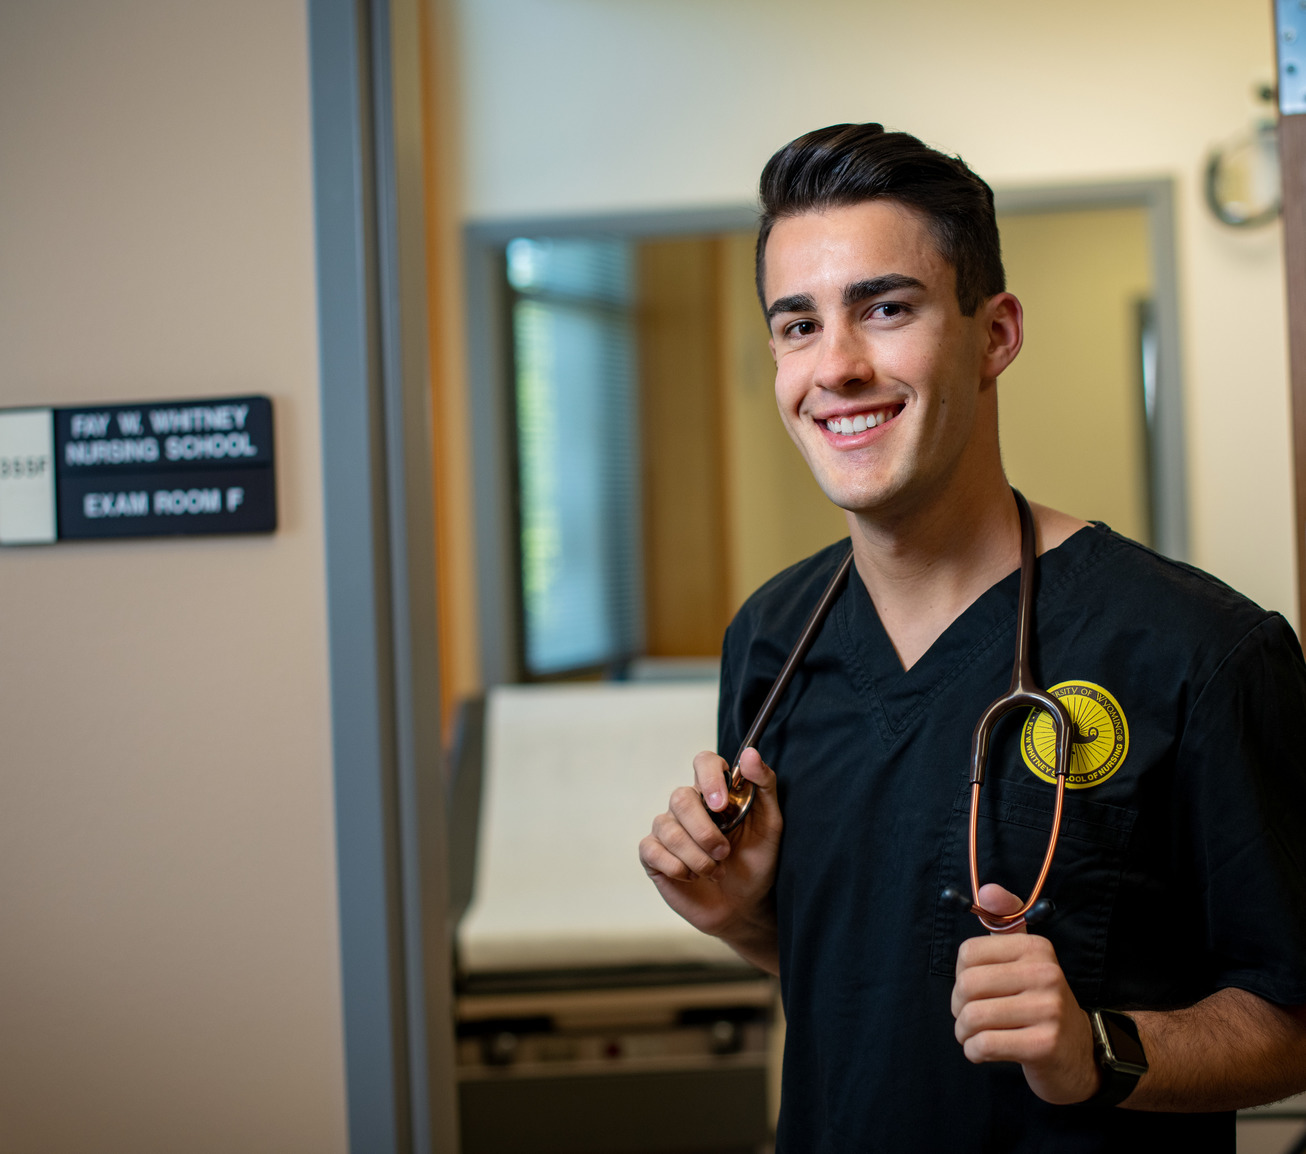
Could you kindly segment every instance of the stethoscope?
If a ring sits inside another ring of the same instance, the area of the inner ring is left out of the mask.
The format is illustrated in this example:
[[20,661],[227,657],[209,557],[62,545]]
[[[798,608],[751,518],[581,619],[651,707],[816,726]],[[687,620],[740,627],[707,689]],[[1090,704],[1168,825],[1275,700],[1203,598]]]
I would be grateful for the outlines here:
[[[1029,658],[1034,596],[1035,537],[1032,513],[1023,495],[1013,488],[1021,525],[1021,560],[1014,664],[1010,687],[984,710],[972,735],[970,768],[969,863],[971,893],[969,900],[956,888],[949,885],[941,896],[946,901],[963,905],[992,933],[1012,932],[1049,914],[1053,905],[1041,896],[1053,859],[1061,823],[1074,728],[1067,710],[1054,696],[1034,684]],[[1036,882],[1024,904],[1012,914],[998,914],[979,905],[978,826],[980,792],[987,766],[991,736],[997,721],[1006,714],[1021,708],[1041,708],[1050,715],[1056,739],[1054,813],[1046,851]],[[728,786],[727,805],[720,811],[709,811],[721,831],[729,833],[743,821],[755,800],[755,786],[743,778],[739,762],[746,748],[755,746],[848,578],[854,555],[848,551],[806,621],[795,644],[736,753]]]

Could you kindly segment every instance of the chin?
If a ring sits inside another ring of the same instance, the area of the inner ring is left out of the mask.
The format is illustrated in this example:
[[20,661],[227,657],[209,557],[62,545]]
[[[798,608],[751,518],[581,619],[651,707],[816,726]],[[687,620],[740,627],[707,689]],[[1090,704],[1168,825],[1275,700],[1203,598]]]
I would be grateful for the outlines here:
[[828,500],[849,514],[869,514],[884,510],[892,506],[900,491],[900,486],[887,482],[870,486],[864,484],[835,484],[818,477],[818,483]]

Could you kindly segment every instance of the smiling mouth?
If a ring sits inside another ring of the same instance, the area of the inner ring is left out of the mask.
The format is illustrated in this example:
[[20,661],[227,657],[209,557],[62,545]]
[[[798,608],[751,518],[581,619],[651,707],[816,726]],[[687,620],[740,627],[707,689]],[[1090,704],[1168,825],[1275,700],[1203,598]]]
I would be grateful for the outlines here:
[[821,422],[830,432],[845,436],[852,436],[883,424],[895,417],[902,411],[903,404],[890,407],[878,409],[863,413],[859,413],[852,417],[836,417],[827,419]]

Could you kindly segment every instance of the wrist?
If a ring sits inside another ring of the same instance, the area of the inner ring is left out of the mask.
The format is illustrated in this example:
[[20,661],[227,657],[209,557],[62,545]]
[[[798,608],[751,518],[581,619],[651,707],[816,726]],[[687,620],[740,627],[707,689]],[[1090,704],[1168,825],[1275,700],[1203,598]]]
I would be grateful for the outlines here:
[[1097,1061],[1096,1044],[1089,1012],[1084,1010],[1084,1024],[1086,1028],[1086,1044],[1081,1051],[1082,1059],[1082,1072],[1081,1093],[1077,1100],[1080,1104],[1092,1102],[1101,1091],[1104,1081],[1103,1072]]
[[1063,1063],[1055,1096],[1040,1093],[1041,1097],[1054,1104],[1067,1105],[1076,1105],[1091,1102],[1101,1088],[1103,1075],[1096,1061],[1093,1031],[1088,1012],[1080,1009],[1078,1024],[1072,1031],[1075,1041],[1068,1051]]
[[717,932],[716,936],[747,961],[773,974],[778,974],[778,938],[777,921],[773,905],[768,898],[754,910],[739,914]]

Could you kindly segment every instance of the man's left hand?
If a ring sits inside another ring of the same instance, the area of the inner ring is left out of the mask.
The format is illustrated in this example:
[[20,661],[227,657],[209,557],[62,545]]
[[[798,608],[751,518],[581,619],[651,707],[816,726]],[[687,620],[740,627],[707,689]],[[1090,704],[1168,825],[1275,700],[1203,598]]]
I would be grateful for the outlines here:
[[[1092,1031],[1087,1014],[1076,1003],[1050,941],[1022,930],[968,939],[959,948],[951,1009],[956,1021],[955,1034],[970,1062],[1014,1061],[1021,1064],[1028,1084],[1041,1099],[1054,1104],[1068,1104],[1088,1100],[1100,1086],[1100,1073],[1094,1059]],[[996,913],[1014,912],[1023,903],[1000,886],[988,884],[979,891],[980,904]]]

